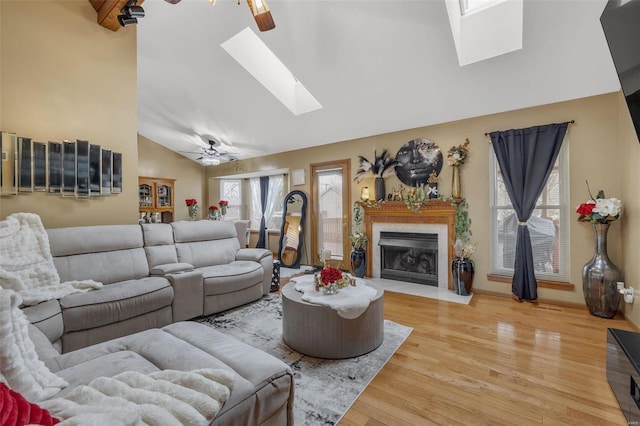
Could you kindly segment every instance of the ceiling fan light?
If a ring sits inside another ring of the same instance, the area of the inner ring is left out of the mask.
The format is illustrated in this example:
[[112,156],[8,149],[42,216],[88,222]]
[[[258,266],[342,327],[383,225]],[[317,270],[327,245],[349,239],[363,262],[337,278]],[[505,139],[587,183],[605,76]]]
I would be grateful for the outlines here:
[[259,30],[262,31],[267,31],[275,28],[275,23],[270,12],[270,10],[266,0],[246,0],[253,15]]
[[204,157],[202,160],[203,164],[206,165],[218,165],[220,164],[220,160],[218,158],[212,157]]

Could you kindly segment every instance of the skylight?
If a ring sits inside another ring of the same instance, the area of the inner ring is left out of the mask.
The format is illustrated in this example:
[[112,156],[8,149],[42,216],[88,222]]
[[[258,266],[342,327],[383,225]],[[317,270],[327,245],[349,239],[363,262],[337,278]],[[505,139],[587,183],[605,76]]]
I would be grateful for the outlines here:
[[506,0],[459,0],[461,11],[461,15],[463,15],[484,9],[485,8],[490,7],[495,4],[500,3]]
[[322,106],[292,73],[251,29],[248,27],[220,45],[228,53],[257,80],[266,88],[296,116],[322,108]]
[[523,0],[446,0],[446,4],[460,66],[466,65],[514,51],[522,48],[523,14]]

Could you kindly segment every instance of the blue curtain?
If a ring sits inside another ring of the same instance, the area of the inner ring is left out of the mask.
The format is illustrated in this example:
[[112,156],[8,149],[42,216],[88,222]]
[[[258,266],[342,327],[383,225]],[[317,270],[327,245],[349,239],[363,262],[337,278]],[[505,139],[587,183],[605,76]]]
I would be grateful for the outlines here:
[[505,186],[519,222],[517,233],[514,272],[512,283],[512,292],[520,300],[537,300],[537,285],[534,268],[531,241],[527,222],[535,208],[536,202],[542,192],[551,173],[559,152],[569,123],[565,123],[555,124],[490,133],[492,144],[503,178]]
[[259,236],[256,248],[266,248],[266,225],[265,214],[267,203],[269,188],[269,176],[261,176],[260,179],[260,193],[261,209],[262,213],[260,227]]

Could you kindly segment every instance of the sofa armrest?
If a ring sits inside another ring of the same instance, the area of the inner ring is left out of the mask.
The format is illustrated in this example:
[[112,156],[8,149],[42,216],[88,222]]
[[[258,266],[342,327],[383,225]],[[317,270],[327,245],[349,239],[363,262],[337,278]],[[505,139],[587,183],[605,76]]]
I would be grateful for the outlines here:
[[192,264],[186,263],[172,263],[168,264],[164,264],[155,266],[150,269],[150,275],[157,276],[159,275],[162,276],[169,274],[188,271],[192,271],[194,268]]
[[270,291],[272,279],[273,265],[274,257],[273,259],[273,254],[270,250],[259,248],[241,248],[236,255],[236,260],[243,260],[254,261],[260,263],[263,269],[263,295],[268,295]]
[[237,253],[235,260],[245,260],[252,261],[261,262],[262,259],[267,258],[273,259],[273,254],[270,250],[259,248],[240,248]]
[[172,284],[174,292],[174,298],[172,304],[173,322],[181,321],[194,318],[203,315],[204,311],[204,303],[203,276],[201,271],[186,271],[170,274],[166,276]]

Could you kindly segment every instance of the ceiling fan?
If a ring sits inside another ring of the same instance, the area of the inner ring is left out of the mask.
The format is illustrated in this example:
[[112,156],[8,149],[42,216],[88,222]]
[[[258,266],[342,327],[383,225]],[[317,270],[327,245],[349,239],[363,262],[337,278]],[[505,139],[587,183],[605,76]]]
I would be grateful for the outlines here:
[[203,150],[200,152],[196,152],[180,151],[178,152],[189,154],[200,154],[201,156],[195,160],[200,160],[206,165],[217,165],[224,161],[225,162],[232,161],[236,160],[237,153],[221,152],[214,147],[218,143],[214,140],[208,139],[209,147],[205,148],[200,148]]
[[[271,14],[270,9],[266,1],[267,0],[247,0],[248,5],[250,9],[258,27],[260,31],[268,31],[275,28],[275,24]],[[167,2],[173,4],[177,4],[182,0],[164,0]],[[214,6],[217,0],[208,0]],[[238,0],[238,5],[240,4],[240,0]]]

